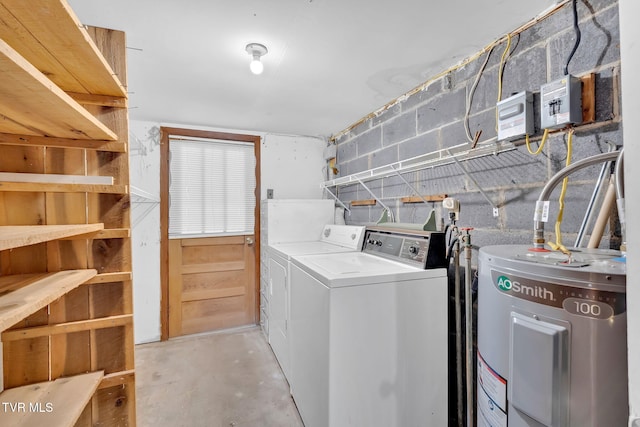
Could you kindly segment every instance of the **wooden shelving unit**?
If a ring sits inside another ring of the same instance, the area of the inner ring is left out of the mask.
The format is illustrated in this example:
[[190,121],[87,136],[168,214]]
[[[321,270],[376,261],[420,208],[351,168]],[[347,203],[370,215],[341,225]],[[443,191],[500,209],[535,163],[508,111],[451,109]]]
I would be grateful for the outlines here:
[[[0,207],[0,323],[2,368],[0,402],[25,402],[25,412],[6,411],[0,406],[0,426],[136,426],[129,176],[125,38],[121,31],[82,26],[65,0],[40,0],[36,3],[19,0],[0,0]],[[28,406],[32,403],[51,404],[53,411],[37,410]]]

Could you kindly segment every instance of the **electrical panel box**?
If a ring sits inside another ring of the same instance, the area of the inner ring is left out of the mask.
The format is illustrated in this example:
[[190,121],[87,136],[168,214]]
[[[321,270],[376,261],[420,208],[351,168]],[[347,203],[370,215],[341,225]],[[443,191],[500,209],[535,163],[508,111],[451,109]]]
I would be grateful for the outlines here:
[[499,102],[496,107],[497,111],[498,140],[512,139],[534,133],[533,96],[530,92],[525,91],[516,94]]
[[567,76],[541,86],[541,128],[546,129],[553,129],[562,127],[568,124],[578,124],[582,122],[582,87],[581,80],[568,74]]

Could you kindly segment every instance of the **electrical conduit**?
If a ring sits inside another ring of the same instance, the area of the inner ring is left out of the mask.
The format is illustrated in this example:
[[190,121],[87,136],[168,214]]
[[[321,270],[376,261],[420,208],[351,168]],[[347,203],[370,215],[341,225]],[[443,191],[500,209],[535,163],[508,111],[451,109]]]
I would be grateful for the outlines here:
[[534,219],[534,227],[533,250],[544,250],[545,239],[544,236],[544,221],[538,214],[543,204],[548,203],[549,195],[562,179],[578,170],[600,163],[617,159],[619,152],[613,151],[614,152],[603,153],[580,160],[561,170],[552,177],[547,183],[541,192],[536,203],[536,215]]

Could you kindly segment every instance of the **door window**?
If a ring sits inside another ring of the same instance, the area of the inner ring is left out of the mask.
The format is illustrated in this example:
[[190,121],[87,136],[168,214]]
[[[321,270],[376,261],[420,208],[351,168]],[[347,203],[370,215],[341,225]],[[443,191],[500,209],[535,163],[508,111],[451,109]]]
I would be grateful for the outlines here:
[[254,234],[255,189],[256,186],[254,144],[233,141],[178,137],[171,136],[170,140],[169,191],[169,238],[178,238],[229,235]]

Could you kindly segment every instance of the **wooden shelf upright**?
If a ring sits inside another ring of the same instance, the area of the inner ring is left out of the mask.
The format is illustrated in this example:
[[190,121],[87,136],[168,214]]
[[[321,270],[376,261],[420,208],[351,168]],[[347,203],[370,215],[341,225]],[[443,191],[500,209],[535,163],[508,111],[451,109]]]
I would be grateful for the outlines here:
[[65,0],[0,0],[0,189],[0,355],[3,367],[0,373],[0,401],[14,404],[0,406],[0,426],[136,426],[128,140],[128,126],[125,35],[119,31],[83,26]]

